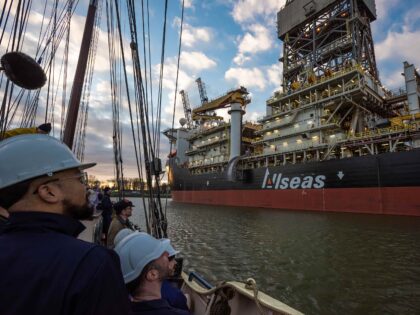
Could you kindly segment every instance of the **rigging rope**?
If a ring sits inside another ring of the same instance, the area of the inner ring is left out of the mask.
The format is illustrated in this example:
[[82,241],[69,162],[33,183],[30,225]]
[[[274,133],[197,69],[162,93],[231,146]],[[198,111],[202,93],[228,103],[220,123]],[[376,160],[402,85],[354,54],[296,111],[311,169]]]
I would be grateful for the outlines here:
[[[174,124],[176,108],[176,104],[177,96],[179,72],[180,62],[181,53],[182,41],[183,28],[184,12],[184,0],[182,2],[181,20],[180,25],[180,32],[178,49],[177,70],[176,74],[175,91],[174,101],[173,108],[172,119],[171,130],[175,129],[174,128]],[[170,141],[170,148],[169,152],[171,153],[172,151],[172,147],[173,143],[174,142]],[[165,207],[165,212],[166,214],[167,204],[167,200],[166,198]]]
[[113,38],[116,37],[114,31],[115,29],[113,15],[114,15],[112,1],[110,4],[108,0],[106,2],[107,24],[108,46],[110,65],[111,102],[112,106],[113,126],[113,145],[115,169],[115,174],[118,191],[120,192],[120,198],[123,198],[124,182],[122,152],[122,142],[120,118],[120,107],[121,107],[117,93],[119,86],[117,78],[116,49]]
[[158,99],[156,121],[155,135],[154,143],[156,149],[160,146],[160,130],[161,110],[162,100],[163,78],[164,62],[165,54],[166,32],[167,16],[168,0],[165,0],[165,7],[164,12],[165,10],[164,16],[163,35],[161,53],[161,63],[159,80]]
[[[67,0],[63,7],[58,8],[58,0],[56,0],[51,10],[50,17],[47,17],[47,1],[45,1],[35,57],[47,73],[50,72],[47,95],[45,99],[48,104],[45,111],[44,120],[49,120],[54,124],[55,113],[54,105],[57,98],[58,87],[55,87],[55,56],[64,34],[68,33],[70,25],[68,21],[74,12],[75,7],[71,8],[76,0]],[[40,95],[40,90],[31,92],[23,89],[14,90],[13,85],[9,83],[3,84],[3,73],[0,80],[0,87],[4,95],[0,111],[0,133],[14,125],[14,121],[16,118],[20,119],[20,127],[34,126]],[[22,50],[26,36],[29,16],[32,11],[32,0],[20,0],[16,6],[16,13],[10,27],[8,22],[11,8],[13,8],[11,1],[8,8],[8,0],[4,3],[0,18],[1,33],[0,44],[8,29],[13,30],[8,32],[10,35],[6,51],[18,50]],[[46,19],[49,21],[48,26],[44,28]],[[58,80],[61,81],[61,69]],[[23,107],[19,109],[22,102]],[[43,49],[41,53],[41,46]]]

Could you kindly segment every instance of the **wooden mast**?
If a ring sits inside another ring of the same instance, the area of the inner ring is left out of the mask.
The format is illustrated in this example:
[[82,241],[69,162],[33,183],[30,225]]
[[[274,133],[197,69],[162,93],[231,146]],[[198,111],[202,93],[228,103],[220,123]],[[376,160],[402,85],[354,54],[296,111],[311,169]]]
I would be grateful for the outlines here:
[[89,6],[83,35],[82,42],[72,88],[69,103],[66,120],[63,142],[72,150],[74,137],[80,102],[83,86],[89,53],[94,28],[95,18],[98,0],[91,0]]

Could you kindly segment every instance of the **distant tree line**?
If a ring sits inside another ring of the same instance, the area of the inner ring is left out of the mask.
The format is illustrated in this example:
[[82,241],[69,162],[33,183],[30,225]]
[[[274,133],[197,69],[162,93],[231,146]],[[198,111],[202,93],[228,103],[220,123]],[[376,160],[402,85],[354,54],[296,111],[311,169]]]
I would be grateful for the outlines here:
[[[123,185],[125,190],[139,191],[144,190],[149,190],[145,181],[138,178],[125,178],[123,181]],[[102,187],[102,188],[107,186],[113,188],[118,186],[115,179],[109,179],[105,181],[100,181],[93,175],[89,175],[88,178],[88,185],[91,187]],[[169,186],[165,183],[161,183],[160,187],[162,192],[168,192],[169,190]],[[154,190],[157,186],[153,186]]]

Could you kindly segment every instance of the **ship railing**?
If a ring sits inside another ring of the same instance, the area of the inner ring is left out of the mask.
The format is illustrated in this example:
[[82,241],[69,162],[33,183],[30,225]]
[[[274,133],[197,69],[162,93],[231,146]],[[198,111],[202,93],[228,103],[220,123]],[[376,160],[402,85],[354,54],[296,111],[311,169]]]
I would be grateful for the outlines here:
[[396,97],[404,95],[408,94],[407,93],[406,89],[402,87],[399,87],[401,88],[391,90],[390,92],[392,96],[392,97]]
[[205,143],[200,144],[196,145],[196,148],[199,149],[204,148],[215,143],[219,142],[228,138],[227,136],[221,136],[217,138],[210,141],[206,140]]
[[284,93],[276,94],[279,96],[274,96],[269,99],[270,100],[277,100],[286,96],[289,96],[307,88],[313,86],[320,84],[325,82],[345,75],[356,70],[357,71],[361,74],[362,74],[366,73],[360,64],[356,64],[349,67],[346,67],[334,72],[330,75],[324,75],[317,78],[314,83],[309,83],[301,84],[301,86],[295,90],[293,90],[291,94],[290,91],[282,92]]
[[373,129],[357,133],[349,133],[348,135],[348,139],[354,139],[369,138],[373,137],[386,135],[400,132],[409,131],[416,131],[418,130],[420,126],[415,123],[414,123],[402,126],[397,125],[389,127]]

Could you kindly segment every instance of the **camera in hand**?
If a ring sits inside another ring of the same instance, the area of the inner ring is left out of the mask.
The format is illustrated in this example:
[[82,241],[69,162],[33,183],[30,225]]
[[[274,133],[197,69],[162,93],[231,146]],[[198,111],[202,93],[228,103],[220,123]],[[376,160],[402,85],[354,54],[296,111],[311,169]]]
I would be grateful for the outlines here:
[[173,277],[175,278],[180,277],[180,276],[182,272],[183,262],[183,258],[181,257],[177,257],[179,258],[175,258],[176,264],[174,269],[174,273]]

